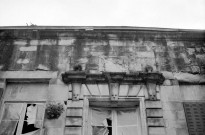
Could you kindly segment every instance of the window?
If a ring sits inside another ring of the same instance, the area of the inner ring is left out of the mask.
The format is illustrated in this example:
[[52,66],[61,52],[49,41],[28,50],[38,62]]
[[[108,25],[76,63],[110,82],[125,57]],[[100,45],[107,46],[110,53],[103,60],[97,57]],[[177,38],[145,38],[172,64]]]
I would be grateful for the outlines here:
[[140,118],[139,107],[131,108],[119,108],[121,107],[115,108],[102,108],[90,107],[89,114],[89,120],[90,118],[89,127],[89,134],[92,135],[141,135],[141,127]]
[[4,109],[3,114],[0,125],[0,135],[42,135],[42,131],[43,123],[45,108],[43,103],[16,103],[6,102],[4,105]]
[[185,112],[187,123],[188,128],[189,132],[190,135],[204,135],[205,131],[205,103],[203,102],[185,102],[184,105]]

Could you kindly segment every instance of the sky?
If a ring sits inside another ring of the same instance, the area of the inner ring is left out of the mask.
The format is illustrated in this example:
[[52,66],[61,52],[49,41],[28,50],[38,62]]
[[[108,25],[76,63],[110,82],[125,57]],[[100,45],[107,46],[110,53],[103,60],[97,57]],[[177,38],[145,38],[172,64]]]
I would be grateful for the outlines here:
[[35,24],[39,26],[125,26],[148,27],[176,28],[187,29],[201,29],[205,30],[205,0],[0,0],[0,26],[25,26],[30,23]]

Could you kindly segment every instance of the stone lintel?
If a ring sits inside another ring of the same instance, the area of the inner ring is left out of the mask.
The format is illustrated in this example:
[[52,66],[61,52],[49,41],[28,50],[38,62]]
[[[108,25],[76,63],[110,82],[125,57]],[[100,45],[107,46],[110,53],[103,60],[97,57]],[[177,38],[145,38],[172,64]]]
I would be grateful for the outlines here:
[[162,84],[164,80],[164,78],[162,74],[158,72],[147,73],[147,72],[130,73],[120,72],[113,73],[109,72],[105,72],[97,74],[92,74],[80,71],[72,71],[70,72],[66,72],[62,74],[62,78],[63,82],[67,84],[72,82],[76,82],[76,81],[84,83],[131,83],[133,84],[151,82],[151,83]]

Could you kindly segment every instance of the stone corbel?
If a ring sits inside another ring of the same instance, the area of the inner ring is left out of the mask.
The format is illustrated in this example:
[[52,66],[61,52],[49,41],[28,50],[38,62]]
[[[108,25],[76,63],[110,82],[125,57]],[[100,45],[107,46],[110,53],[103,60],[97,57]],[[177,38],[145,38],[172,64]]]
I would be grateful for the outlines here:
[[148,93],[148,98],[151,100],[157,100],[156,91],[156,86],[157,86],[155,82],[148,81],[145,83]]
[[111,83],[109,84],[110,94],[110,99],[113,101],[118,100],[119,94],[119,90],[120,84],[118,83]]
[[82,83],[85,81],[86,77],[86,76],[85,72],[77,71],[73,71],[69,72],[64,72],[66,73],[62,74],[62,78],[63,82],[65,82],[67,84],[71,84],[72,88],[72,100],[76,101],[79,100],[81,92]]
[[157,100],[156,91],[157,86],[156,88],[156,86],[163,83],[165,79],[163,75],[162,74],[157,72],[155,73],[151,72],[153,73],[141,73],[140,75],[142,78],[145,84],[147,89],[148,95],[149,100]]
[[125,80],[124,79],[124,77],[126,73],[121,73],[123,72],[119,73],[110,72],[106,72],[104,73],[106,80],[107,78],[107,80],[109,87],[110,95],[110,99],[111,101],[115,101],[118,100],[119,94],[119,90],[121,81]]
[[82,83],[74,82],[71,83],[72,89],[72,100],[75,101],[79,100],[79,99],[81,92]]

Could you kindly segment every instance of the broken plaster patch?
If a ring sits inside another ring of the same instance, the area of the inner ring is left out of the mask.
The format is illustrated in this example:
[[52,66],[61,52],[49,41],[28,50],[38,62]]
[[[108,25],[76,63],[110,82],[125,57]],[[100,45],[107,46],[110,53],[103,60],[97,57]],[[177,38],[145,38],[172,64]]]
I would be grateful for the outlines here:
[[85,52],[89,51],[89,49],[90,48],[86,47],[84,49]]
[[30,43],[30,45],[38,45],[38,40],[31,40]]
[[91,52],[89,53],[93,56],[102,56],[104,52]]
[[39,64],[37,68],[37,70],[47,70],[45,71],[49,70],[49,68],[41,64]]
[[19,64],[25,64],[29,63],[29,59],[18,59],[17,62]]
[[165,78],[166,79],[171,79],[171,80],[175,79],[175,78],[172,72],[164,71],[161,72]]
[[175,78],[180,82],[196,83],[199,83],[201,79],[199,75],[195,75],[188,73],[183,73],[179,72],[181,73],[173,73]]
[[37,50],[37,46],[31,46],[27,47],[20,47],[20,51],[36,51]]
[[167,41],[167,46],[173,47],[177,46],[177,42],[171,41]]
[[91,42],[87,41],[86,41],[85,45],[88,46],[106,46],[107,44],[107,42],[103,41],[89,41]]
[[195,48],[187,48],[187,51],[189,55],[193,55],[195,52]]
[[57,41],[56,40],[46,39],[44,40],[40,40],[39,44],[42,45],[56,45],[57,43]]
[[123,66],[123,65],[117,63],[113,60],[109,59],[105,60],[104,58],[104,63],[105,71],[112,72],[125,72],[129,70],[124,67]]
[[26,45],[27,43],[27,41],[25,40],[15,40],[13,44],[16,45]]
[[155,58],[154,52],[137,52],[137,57],[144,58]]
[[65,45],[70,46],[68,45],[73,45],[76,39],[74,38],[61,38],[60,40],[59,38],[59,43],[57,44],[61,45]]
[[88,59],[86,58],[82,58],[78,60],[80,64],[81,63],[87,63],[88,61]]

